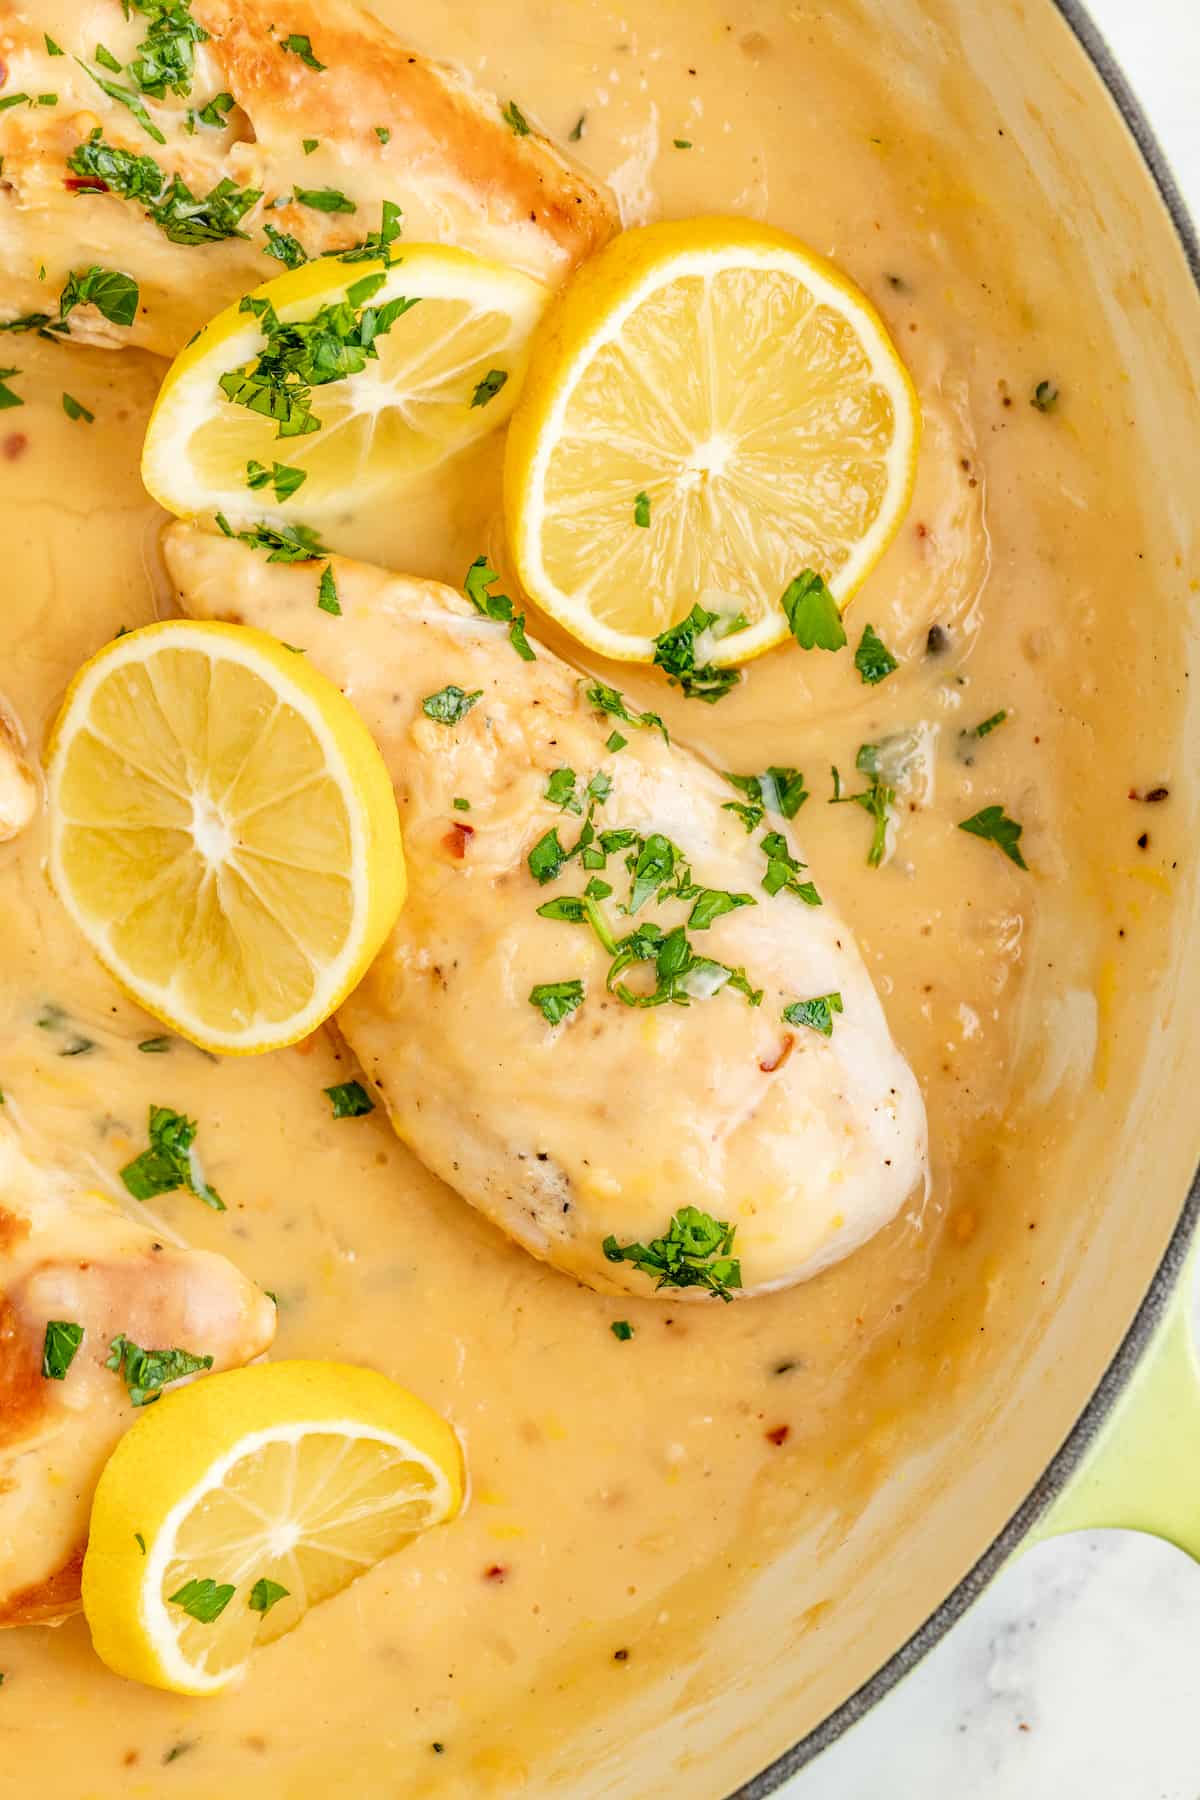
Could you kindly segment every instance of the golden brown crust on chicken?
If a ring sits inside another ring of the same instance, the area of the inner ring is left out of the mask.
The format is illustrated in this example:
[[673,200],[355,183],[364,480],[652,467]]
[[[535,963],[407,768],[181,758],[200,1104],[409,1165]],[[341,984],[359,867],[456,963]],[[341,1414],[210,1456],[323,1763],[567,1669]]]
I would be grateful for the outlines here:
[[36,1623],[57,1623],[78,1609],[82,1566],[85,1546],[81,1543],[71,1551],[63,1565],[48,1576],[0,1600],[0,1628]]
[[[612,199],[537,132],[513,130],[498,102],[449,69],[407,49],[352,0],[289,0],[285,31],[272,0],[192,0],[191,15],[206,35],[196,46],[186,93],[140,91],[130,72],[148,25],[136,8],[126,20],[119,0],[42,0],[35,12],[0,0],[0,100],[30,96],[0,111],[0,318],[54,313],[67,275],[95,264],[132,275],[140,290],[138,314],[128,327],[84,304],[71,313],[70,334],[85,341],[134,344],[173,355],[208,317],[281,269],[268,230],[296,242],[308,256],[350,247],[378,228],[385,199],[401,206],[408,240],[450,242],[556,282],[612,235],[618,224]],[[160,197],[144,166],[136,198],[69,163],[98,131],[98,142],[130,157],[153,158],[165,186],[175,176],[200,203],[223,181],[255,197],[219,241],[179,243],[147,213]],[[341,195],[350,210],[326,210],[298,199],[298,192]],[[282,39],[309,38],[316,69]],[[97,42],[123,67],[118,74],[95,60]],[[45,34],[61,45],[64,55],[49,57]],[[35,103],[43,90],[56,96],[53,106]]]

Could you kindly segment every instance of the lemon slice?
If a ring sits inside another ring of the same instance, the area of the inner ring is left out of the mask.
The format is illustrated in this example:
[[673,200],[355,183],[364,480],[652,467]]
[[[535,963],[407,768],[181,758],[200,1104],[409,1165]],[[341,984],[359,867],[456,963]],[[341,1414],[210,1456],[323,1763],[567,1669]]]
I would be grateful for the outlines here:
[[449,1423],[417,1398],[376,1371],[342,1364],[298,1361],[254,1366],[210,1376],[169,1394],[142,1414],[117,1445],[98,1480],[82,1574],[83,1604],[97,1654],[117,1674],[172,1691],[200,1695],[224,1688],[244,1667],[253,1650],[296,1627],[310,1608],[336,1593],[425,1530],[455,1516],[462,1503],[464,1478],[460,1448]]
[[[181,516],[221,512],[233,522],[293,517],[317,523],[344,513],[348,491],[365,498],[439,462],[508,419],[522,385],[530,336],[547,300],[547,289],[524,274],[445,246],[412,246],[391,264],[320,259],[270,281],[215,317],[169,368],[148,427],[141,466],[145,486],[165,509]],[[294,369],[281,378],[293,394],[291,429],[309,419],[320,427],[281,435],[279,420],[229,398],[221,378],[244,374],[243,398],[257,405],[279,404],[279,391],[263,389],[261,354],[268,346],[269,305],[279,323],[311,325],[321,314],[333,328],[319,347],[308,335],[309,369],[324,356],[354,372],[308,386],[306,399],[297,395],[303,372]],[[277,482],[273,474],[277,463],[294,473]],[[416,302],[403,312],[392,303]]]
[[54,888],[101,960],[141,1005],[186,1037],[211,1050],[248,1054],[291,1042],[316,1029],[360,978],[394,923],[406,888],[395,794],[378,749],[349,701],[299,655],[265,633],[225,623],[168,621],[117,638],[75,676],[53,732],[47,766],[50,825],[49,872]]
[[581,270],[536,335],[529,375],[510,428],[505,473],[506,524],[521,580],[535,602],[591,649],[620,660],[651,661],[655,637],[700,605],[719,616],[704,659],[719,666],[745,661],[785,639],[790,630],[779,600],[789,581],[807,567],[821,573],[843,607],[885,549],[908,506],[915,469],[920,414],[911,382],[874,308],[842,274],[791,236],[751,222],[715,218],[657,225],[624,234]]

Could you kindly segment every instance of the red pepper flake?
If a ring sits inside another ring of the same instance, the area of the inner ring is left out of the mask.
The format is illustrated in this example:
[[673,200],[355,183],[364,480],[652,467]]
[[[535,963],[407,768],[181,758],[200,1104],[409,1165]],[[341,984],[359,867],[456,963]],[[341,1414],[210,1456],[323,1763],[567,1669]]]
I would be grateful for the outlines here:
[[87,191],[109,192],[108,184],[100,178],[95,176],[70,176],[65,178],[64,184],[67,189],[74,192]]
[[28,447],[29,439],[23,432],[12,432],[4,437],[2,446],[4,458],[9,461],[14,461],[24,454]]
[[489,1581],[504,1583],[510,1571],[508,1565],[492,1564],[484,1571],[484,1578]]
[[467,824],[456,821],[442,839],[442,846],[449,856],[457,860],[464,860],[468,841],[474,834],[474,828]]
[[778,1447],[782,1446],[790,1434],[790,1425],[782,1424],[768,1430],[764,1435],[769,1442]]
[[786,1063],[794,1047],[795,1039],[792,1033],[783,1034],[781,1047],[774,1057],[762,1060],[759,1064],[760,1071],[764,1073],[771,1073],[776,1071]]

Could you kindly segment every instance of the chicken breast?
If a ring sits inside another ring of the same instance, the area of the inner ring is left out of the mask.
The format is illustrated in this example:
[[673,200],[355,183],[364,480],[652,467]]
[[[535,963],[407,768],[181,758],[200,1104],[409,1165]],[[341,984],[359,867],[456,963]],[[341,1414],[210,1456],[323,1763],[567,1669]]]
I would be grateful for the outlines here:
[[17,836],[32,821],[39,799],[37,781],[24,752],[22,736],[16,723],[6,712],[2,698],[0,698],[0,844]]
[[131,276],[140,289],[136,313],[128,324],[85,299],[69,314],[71,335],[94,343],[132,343],[171,356],[221,307],[298,260],[354,245],[379,228],[384,200],[400,205],[409,241],[450,242],[556,283],[617,229],[612,199],[515,114],[450,70],[406,49],[374,17],[343,0],[181,0],[166,23],[138,0],[0,0],[0,286],[3,318],[56,313],[67,276],[95,265]]
[[[333,558],[341,617],[317,610],[319,563],[282,567],[238,542],[175,524],[164,534],[167,565],[186,613],[254,624],[301,648],[353,700],[375,736],[395,781],[409,864],[410,899],[388,943],[338,1019],[400,1135],[430,1168],[530,1252],[596,1288],[649,1294],[652,1280],[632,1262],[609,1260],[604,1239],[649,1242],[688,1204],[734,1226],[744,1294],[798,1282],[843,1257],[884,1225],[924,1180],[927,1136],[920,1090],[896,1046],[851,935],[830,901],[810,905],[794,891],[766,892],[763,835],[775,828],[796,863],[800,849],[781,819],[747,835],[725,780],[651,726],[621,715],[621,701],[536,644],[534,661],[515,655],[507,627],[443,586]],[[833,995],[826,1020],[831,1033],[783,1019],[784,1007]],[[574,922],[590,879],[595,924]]]
[[[276,1327],[274,1304],[220,1255],[173,1247],[101,1195],[83,1191],[72,1177],[42,1166],[22,1151],[16,1131],[0,1118],[0,1626],[60,1619],[78,1608],[81,1566],[93,1489],[104,1462],[120,1436],[138,1416],[122,1374],[104,1365],[120,1335],[143,1349],[180,1349],[211,1358],[216,1369],[243,1364],[269,1347]],[[71,1355],[71,1340],[80,1328],[83,1335]]]

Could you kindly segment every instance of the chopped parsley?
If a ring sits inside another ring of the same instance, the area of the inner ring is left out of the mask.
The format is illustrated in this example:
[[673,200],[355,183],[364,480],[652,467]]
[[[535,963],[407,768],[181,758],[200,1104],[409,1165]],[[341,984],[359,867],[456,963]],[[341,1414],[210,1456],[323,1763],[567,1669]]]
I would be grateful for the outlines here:
[[248,236],[240,228],[242,219],[262,197],[261,190],[241,189],[229,178],[223,178],[202,199],[195,195],[179,175],[175,174],[155,205],[149,209],[147,216],[176,244],[192,246]]
[[625,1342],[630,1341],[634,1335],[634,1329],[628,1321],[623,1320],[611,1321],[610,1328],[611,1332],[618,1341]]
[[582,815],[585,801],[602,803],[607,800],[611,791],[611,779],[606,773],[599,771],[591,777],[581,794],[577,792],[577,776],[573,769],[563,766],[551,772],[543,796],[562,811]]
[[843,1013],[844,1009],[840,991],[792,1003],[783,1009],[782,1018],[787,1023],[812,1029],[828,1038],[833,1034],[833,1015]]
[[673,146],[678,149],[683,150],[689,149],[693,147],[692,141],[676,137],[673,141]]
[[307,35],[293,33],[281,40],[281,48],[295,55],[313,72],[324,72],[328,66],[318,60],[313,51],[311,40]]
[[[111,99],[126,108],[149,137],[160,145],[165,145],[166,139],[161,130],[155,125],[142,101],[133,90],[99,75],[77,57],[77,62],[104,93]],[[13,104],[16,98],[6,104]]]
[[534,986],[529,996],[530,1003],[541,1012],[547,1023],[553,1026],[558,1025],[582,1004],[585,996],[584,984],[581,980],[573,979]]
[[77,305],[93,304],[109,322],[123,326],[130,326],[135,320],[140,297],[138,283],[126,274],[93,264],[84,270],[70,273],[60,295],[58,320],[52,322],[51,329],[60,329]]
[[148,32],[128,66],[137,86],[151,97],[163,100],[168,91],[184,97],[190,90],[194,72],[195,44],[208,41],[209,34],[190,14],[190,0],[127,0],[124,9],[128,18],[131,6],[149,20]]
[[465,812],[471,810],[471,803],[469,799],[461,796],[455,796],[452,802],[453,808],[456,810]]
[[636,526],[643,528],[649,528],[651,521],[651,500],[649,494],[644,490],[639,492],[635,498],[634,509],[634,521]]
[[44,43],[47,54],[51,57],[60,57],[64,55],[62,48],[50,37],[48,33],[44,33]]
[[[590,926],[611,960],[606,979],[607,989],[625,1005],[639,1008],[709,999],[726,987],[742,994],[751,1006],[759,1005],[764,995],[748,981],[745,971],[697,954],[686,932],[709,929],[718,918],[755,902],[753,896],[703,886],[694,881],[684,852],[663,833],[641,834],[625,826],[597,832],[592,821],[596,804],[607,798],[612,780],[600,774],[587,783],[588,813],[576,843],[569,849],[562,843],[557,826],[544,834],[528,854],[528,867],[540,886],[555,880],[577,855],[586,870],[604,869],[609,856],[623,850],[631,882],[627,901],[618,909],[631,919],[650,899],[681,901],[691,908],[686,922],[668,930],[651,920],[618,940],[597,903],[613,895],[612,884],[592,875],[581,896],[562,895],[536,908],[540,918]],[[565,769],[552,778],[548,796],[561,805],[579,801],[574,771]],[[619,979],[632,964],[653,964],[654,986],[637,992]]]
[[124,65],[102,44],[98,42],[94,52],[94,60],[114,74],[120,74]]
[[422,700],[422,710],[428,718],[447,726],[453,726],[460,722],[482,697],[483,689],[468,693],[455,684],[450,684]]
[[391,136],[390,128],[382,126],[376,125],[373,129],[381,145],[386,146],[390,142]]
[[197,1132],[196,1122],[169,1108],[150,1104],[148,1129],[151,1146],[120,1170],[121,1179],[132,1196],[141,1201],[181,1189],[189,1190],[213,1210],[225,1211],[224,1203],[214,1189],[202,1178],[192,1146]]
[[577,776],[574,770],[565,765],[554,770],[549,777],[543,797],[564,811],[569,811],[576,814],[582,814],[583,806],[576,793]]
[[808,567],[789,583],[780,600],[793,635],[803,649],[820,648],[829,651],[839,650],[847,644],[847,638],[837,602],[821,575]]
[[869,775],[869,787],[855,794],[842,794],[839,772],[835,766],[831,771],[835,790],[829,804],[842,804],[851,803],[859,805],[873,819],[873,832],[867,858],[868,866],[880,867],[886,849],[888,824],[896,790],[882,781],[877,764],[878,746],[870,744],[860,746],[856,759],[856,769]]
[[1019,841],[1023,832],[1022,825],[1006,815],[1002,805],[995,804],[985,807],[968,819],[959,823],[959,829],[993,843],[1019,868],[1026,870],[1028,866],[1019,847]]
[[723,778],[746,796],[746,802],[723,802],[723,810],[729,810],[739,816],[748,834],[756,829],[768,810],[779,814],[790,821],[809,797],[802,773],[795,768],[771,765],[762,775],[741,775],[726,771]]
[[669,735],[661,718],[652,712],[631,713],[622,694],[615,688],[597,681],[584,683],[584,695],[589,704],[598,711],[616,717],[629,724],[643,728],[659,730],[665,742],[669,742]]
[[[687,1005],[694,1000],[708,1000],[727,986],[743,995],[751,1006],[759,1006],[764,994],[749,983],[744,968],[733,968],[712,959],[696,955],[682,925],[665,932],[662,927],[649,921],[620,941],[606,979],[607,988],[625,1005],[641,1008],[670,1004]],[[637,993],[618,979],[627,967],[640,962],[654,963],[655,988]]]
[[509,379],[508,370],[493,368],[476,384],[470,406],[476,408],[486,406],[502,389]]
[[507,595],[490,593],[489,589],[499,580],[499,576],[488,564],[486,557],[480,555],[470,566],[464,578],[464,592],[480,614],[491,619],[509,623],[509,643],[523,661],[536,660],[536,655],[526,638],[526,618],[524,614],[516,614],[512,600]]
[[233,535],[250,547],[267,553],[267,562],[291,564],[313,561],[330,554],[314,529],[298,523],[275,525],[265,521],[254,526],[235,533],[225,524],[226,535]]
[[654,664],[666,672],[671,685],[679,687],[684,694],[714,704],[728,694],[741,681],[741,672],[735,668],[719,668],[711,664],[696,666],[696,649],[698,638],[720,622],[720,615],[696,604],[685,618],[655,638]]
[[688,928],[695,930],[708,929],[717,918],[746,906],[758,904],[752,895],[708,888],[703,888],[697,895],[687,920]]
[[24,92],[20,92],[0,98],[0,113],[21,104],[33,104],[30,95]]
[[[259,190],[238,188],[232,180],[224,177],[203,199],[196,196],[178,174],[168,179],[153,157],[119,149],[105,143],[99,127],[68,157],[68,167],[85,181],[102,183],[104,190],[145,204],[146,216],[161,229],[170,241],[183,245],[194,245],[247,236],[239,227],[243,218],[263,196]],[[85,186],[80,192],[95,191]]]
[[979,723],[966,735],[981,739],[985,737],[1005,723],[1009,715],[1007,709],[1002,709]]
[[227,123],[227,114],[232,110],[235,103],[233,94],[225,90],[218,93],[200,109],[189,113],[189,121],[193,120],[210,128],[223,129]]
[[168,1598],[168,1603],[179,1606],[190,1616],[201,1623],[211,1624],[218,1618],[235,1594],[234,1584],[219,1584],[212,1578],[192,1578]]
[[246,467],[246,478],[248,487],[255,491],[271,486],[278,501],[282,502],[294,495],[307,478],[307,470],[286,465],[276,461],[269,467],[255,460],[250,460]]
[[101,182],[104,188],[123,197],[141,200],[155,200],[162,190],[165,178],[159,165],[150,154],[139,154],[109,145],[104,141],[102,129],[97,127],[85,142],[78,144],[67,160],[68,169],[86,181]]
[[9,379],[22,373],[17,367],[0,368],[0,410],[15,408],[25,403],[23,397],[17,394],[8,384]]
[[183,1377],[210,1369],[213,1363],[212,1355],[197,1356],[183,1349],[145,1350],[123,1334],[119,1334],[110,1342],[110,1353],[103,1366],[123,1377],[132,1406],[141,1407],[155,1403],[160,1398],[163,1387]]
[[870,624],[865,627],[854,657],[855,666],[864,684],[877,686],[898,668],[899,664]]
[[331,564],[326,564],[320,575],[317,605],[319,609],[334,616],[341,616],[342,611]]
[[171,1039],[169,1035],[160,1035],[140,1041],[137,1045],[138,1052],[153,1054],[165,1053],[170,1049]]
[[380,306],[359,306],[346,299],[322,305],[310,320],[281,322],[270,301],[247,294],[239,307],[257,317],[266,339],[265,347],[253,360],[220,376],[219,386],[229,401],[275,422],[279,438],[307,435],[322,428],[312,409],[312,389],[361,373],[369,360],[377,358],[375,344],[417,300],[398,297]]
[[374,1110],[374,1102],[359,1081],[353,1080],[346,1083],[334,1085],[323,1090],[331,1102],[333,1118],[339,1119],[363,1116]]
[[302,146],[305,156],[310,155],[319,147],[319,140],[315,138],[304,138],[302,141]]
[[396,202],[384,200],[381,206],[381,223],[379,231],[370,231],[360,243],[336,254],[339,261],[347,264],[362,261],[381,259],[390,266],[396,259],[393,253],[393,246],[402,233],[402,209]]
[[68,393],[64,391],[62,395],[62,405],[67,417],[73,421],[78,421],[82,420],[90,424],[94,422],[95,416],[90,410]]
[[289,269],[295,269],[306,263],[308,259],[307,254],[297,238],[290,234],[281,232],[270,223],[266,223],[263,228],[267,241],[263,253],[276,259]]
[[717,1220],[693,1206],[686,1206],[675,1213],[664,1236],[646,1246],[636,1242],[622,1246],[611,1234],[603,1240],[603,1254],[611,1263],[630,1262],[641,1272],[655,1278],[657,1289],[700,1287],[726,1302],[732,1300],[732,1290],[742,1286],[740,1262],[731,1255],[737,1227]]
[[45,1326],[41,1371],[43,1379],[64,1380],[84,1337],[84,1327],[78,1323],[51,1319]]
[[559,875],[568,858],[568,854],[559,840],[557,828],[551,828],[533,847],[528,854],[527,863],[531,874],[540,885],[545,885]]
[[760,846],[767,861],[767,867],[762,879],[762,888],[773,897],[782,891],[790,893],[808,905],[819,906],[823,902],[812,881],[801,881],[800,876],[806,865],[791,856],[785,837],[779,832],[769,832],[761,840]]
[[254,1584],[247,1602],[250,1609],[264,1615],[282,1599],[289,1596],[290,1591],[280,1584],[262,1576]]
[[618,731],[614,730],[607,739],[605,747],[611,753],[616,753],[628,745],[628,739],[621,735]]
[[628,912],[634,915],[659,888],[669,881],[674,872],[678,851],[672,840],[660,833],[652,833],[642,840],[635,860]]
[[578,118],[574,126],[569,134],[569,141],[578,142],[583,138],[586,119],[586,113],[581,113]]
[[1031,406],[1043,413],[1049,413],[1056,408],[1060,396],[1057,384],[1047,379],[1043,379],[1036,384],[1031,397]]
[[516,136],[530,135],[530,127],[521,110],[515,101],[509,100],[503,108],[501,115]]
[[351,214],[357,211],[356,205],[341,191],[328,187],[317,189],[309,189],[297,187],[295,191],[295,199],[298,203],[315,210],[330,214]]

